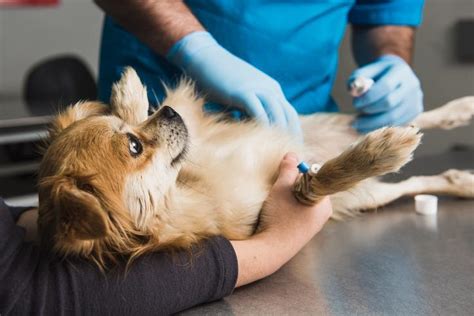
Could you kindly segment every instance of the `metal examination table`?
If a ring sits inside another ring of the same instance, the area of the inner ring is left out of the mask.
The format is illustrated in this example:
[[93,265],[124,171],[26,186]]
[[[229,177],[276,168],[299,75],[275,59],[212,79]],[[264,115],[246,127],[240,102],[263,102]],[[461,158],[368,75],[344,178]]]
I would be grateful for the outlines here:
[[[474,315],[474,201],[449,198],[440,198],[438,217],[428,217],[415,214],[412,198],[406,198],[377,211],[343,223],[329,223],[301,252],[279,271],[266,279],[236,290],[234,294],[220,301],[185,311],[184,315],[220,314],[225,315],[376,315]],[[446,154],[418,159],[406,167],[404,172],[388,180],[402,179],[412,174],[435,174],[449,168],[474,169],[474,149],[459,147]]]

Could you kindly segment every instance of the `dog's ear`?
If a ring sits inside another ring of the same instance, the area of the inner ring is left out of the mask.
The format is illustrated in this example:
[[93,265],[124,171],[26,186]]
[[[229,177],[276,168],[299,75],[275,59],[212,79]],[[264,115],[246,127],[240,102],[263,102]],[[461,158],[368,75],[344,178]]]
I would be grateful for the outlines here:
[[134,69],[130,67],[126,67],[119,82],[115,83],[112,88],[110,104],[111,102],[112,113],[122,119],[126,122],[133,125],[137,125],[143,122],[147,119],[149,106],[146,87],[143,86],[137,74]]
[[76,180],[63,176],[61,180],[56,180],[52,193],[53,197],[53,207],[56,212],[58,227],[62,234],[82,240],[90,240],[102,238],[108,235],[109,230],[109,226],[107,218],[107,213],[102,207],[100,202],[90,189],[89,185],[78,185]]
[[49,137],[52,141],[61,131],[65,129],[72,124],[77,121],[91,116],[104,115],[108,113],[109,109],[104,105],[98,102],[78,102],[56,116],[51,123],[49,131]]

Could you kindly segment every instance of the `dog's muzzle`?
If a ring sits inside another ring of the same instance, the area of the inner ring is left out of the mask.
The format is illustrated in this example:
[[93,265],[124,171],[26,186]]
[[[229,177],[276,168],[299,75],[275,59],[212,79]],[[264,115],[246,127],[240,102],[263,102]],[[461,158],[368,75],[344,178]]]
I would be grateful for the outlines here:
[[156,121],[159,130],[158,132],[173,154],[172,164],[175,164],[182,160],[186,151],[188,142],[188,131],[181,115],[169,106],[163,105],[158,112],[154,114],[152,120]]

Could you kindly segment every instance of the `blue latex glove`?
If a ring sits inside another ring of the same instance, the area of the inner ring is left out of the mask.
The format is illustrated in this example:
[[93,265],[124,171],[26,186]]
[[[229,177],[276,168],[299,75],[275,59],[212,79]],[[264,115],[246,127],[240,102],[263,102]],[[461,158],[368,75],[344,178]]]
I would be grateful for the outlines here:
[[375,82],[368,92],[359,97],[353,98],[353,105],[360,114],[354,122],[353,127],[361,133],[365,133],[386,126],[396,126],[403,125],[410,122],[419,114],[423,111],[423,94],[419,80],[409,65],[401,58],[394,55],[384,55],[373,62],[354,71],[348,80],[351,82],[358,77],[372,78]]
[[301,138],[302,132],[297,112],[286,99],[280,86],[275,80],[243,60],[233,55],[219,45],[208,32],[195,32],[186,36],[173,46],[166,56],[171,62],[180,67],[203,89],[209,93],[212,101],[241,109],[250,116],[265,124],[276,124],[289,130]]

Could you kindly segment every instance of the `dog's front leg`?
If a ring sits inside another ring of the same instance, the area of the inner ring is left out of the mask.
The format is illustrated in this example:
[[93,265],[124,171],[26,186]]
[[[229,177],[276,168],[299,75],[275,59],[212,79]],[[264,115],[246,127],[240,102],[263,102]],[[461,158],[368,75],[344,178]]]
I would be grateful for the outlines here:
[[418,133],[418,129],[410,127],[394,127],[380,129],[366,135],[357,143],[338,156],[326,162],[315,175],[307,173],[300,177],[295,184],[293,192],[295,196],[302,204],[313,205],[317,203],[325,196],[331,195],[338,192],[345,191],[349,189],[361,181],[370,177],[379,176],[391,172],[397,171],[412,158],[412,153],[419,143],[422,135]]

